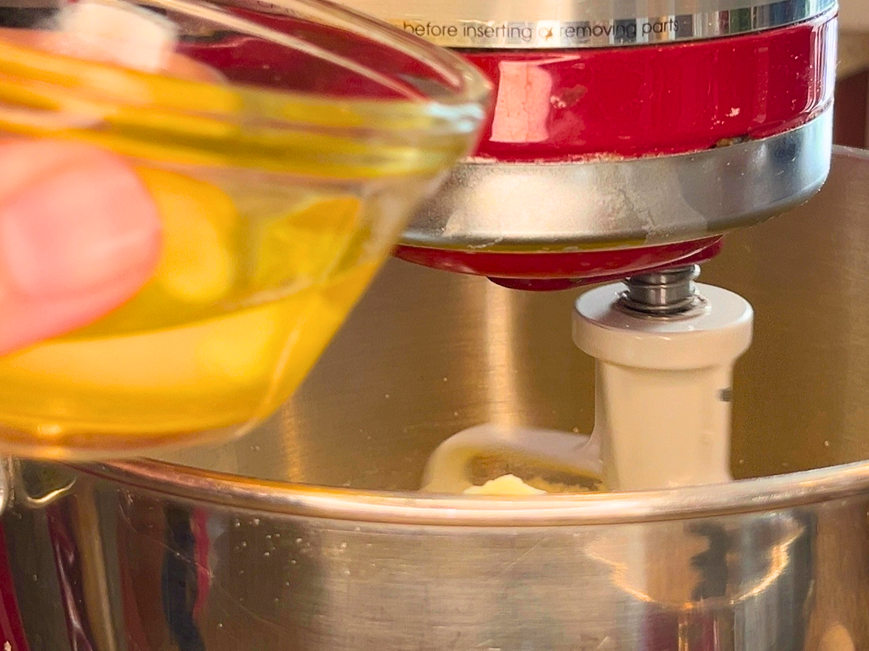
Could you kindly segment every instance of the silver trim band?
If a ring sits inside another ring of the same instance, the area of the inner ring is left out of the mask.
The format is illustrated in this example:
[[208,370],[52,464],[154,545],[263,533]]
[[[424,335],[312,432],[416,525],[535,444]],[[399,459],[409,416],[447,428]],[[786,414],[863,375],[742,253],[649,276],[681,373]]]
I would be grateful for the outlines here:
[[829,172],[832,135],[832,110],[828,111],[801,127],[772,137],[690,154],[638,159],[545,164],[466,162],[458,166],[435,197],[424,205],[404,235],[401,244],[431,248],[488,251],[574,251],[592,247],[665,243],[698,238],[753,224],[803,203],[819,189]]
[[484,0],[345,0],[348,4],[418,36],[445,47],[477,49],[538,49],[628,46],[705,39],[753,32],[795,24],[821,15],[836,8],[837,0],[658,0],[642,1],[589,0],[585,1],[545,0],[524,3]]

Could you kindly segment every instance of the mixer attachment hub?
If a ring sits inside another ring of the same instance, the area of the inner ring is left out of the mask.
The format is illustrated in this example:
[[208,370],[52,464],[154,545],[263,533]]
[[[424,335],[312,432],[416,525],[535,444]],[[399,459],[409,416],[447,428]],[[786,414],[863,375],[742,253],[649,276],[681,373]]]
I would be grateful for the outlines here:
[[736,294],[714,286],[694,284],[698,271],[693,265],[633,277],[624,284],[605,285],[585,293],[577,301],[574,316],[574,340],[578,347],[596,360],[596,389],[594,438],[599,440],[603,466],[603,481],[610,490],[650,490],[730,481],[730,394],[734,363],[751,345],[753,312],[747,301]]
[[472,469],[475,460],[485,459],[510,480],[523,475],[537,480],[567,472],[571,477],[595,478],[594,487],[618,491],[651,490],[729,482],[732,375],[735,362],[747,349],[752,339],[753,311],[746,299],[719,287],[694,284],[700,269],[695,265],[683,265],[677,268],[634,276],[623,283],[610,284],[588,291],[575,302],[573,341],[596,361],[595,424],[590,436],[525,427],[487,424],[461,431],[440,444],[428,461],[422,490],[434,493],[464,492],[475,486]]

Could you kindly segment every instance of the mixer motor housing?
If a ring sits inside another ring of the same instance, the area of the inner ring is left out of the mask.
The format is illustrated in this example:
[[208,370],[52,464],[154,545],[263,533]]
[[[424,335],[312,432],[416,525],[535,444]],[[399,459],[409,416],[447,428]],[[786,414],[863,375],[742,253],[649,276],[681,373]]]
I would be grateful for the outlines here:
[[556,0],[516,3],[493,0],[347,0],[355,8],[385,20],[412,34],[459,51],[489,75],[496,88],[493,112],[475,153],[454,171],[442,191],[424,205],[406,233],[396,255],[409,261],[456,272],[485,275],[507,286],[528,289],[555,289],[630,276],[646,271],[703,262],[718,253],[721,236],[736,227],[755,224],[804,202],[821,187],[829,171],[836,46],[836,0],[696,0],[633,2],[606,0],[572,3]]

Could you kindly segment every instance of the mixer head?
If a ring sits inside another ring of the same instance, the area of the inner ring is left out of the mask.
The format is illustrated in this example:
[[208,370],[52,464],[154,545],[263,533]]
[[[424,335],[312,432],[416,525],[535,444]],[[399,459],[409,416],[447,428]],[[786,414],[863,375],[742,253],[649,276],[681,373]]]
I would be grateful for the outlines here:
[[354,8],[386,20],[408,32],[460,51],[490,77],[497,88],[493,114],[474,155],[455,169],[442,191],[422,208],[397,251],[398,257],[431,267],[486,276],[513,288],[553,289],[629,276],[647,271],[702,262],[719,252],[721,235],[738,227],[755,224],[804,202],[822,186],[829,169],[836,40],[836,0],[706,0],[623,2],[613,0],[509,2],[486,0],[347,0]]

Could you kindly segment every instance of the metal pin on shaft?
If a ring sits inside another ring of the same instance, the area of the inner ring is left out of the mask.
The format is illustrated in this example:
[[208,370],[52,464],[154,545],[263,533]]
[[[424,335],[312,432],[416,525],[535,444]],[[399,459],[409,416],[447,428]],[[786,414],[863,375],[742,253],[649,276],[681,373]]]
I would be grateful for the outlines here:
[[627,289],[620,297],[618,303],[622,308],[632,312],[652,316],[668,316],[682,314],[696,307],[699,300],[694,281],[699,275],[699,265],[693,265],[633,276],[625,281]]

